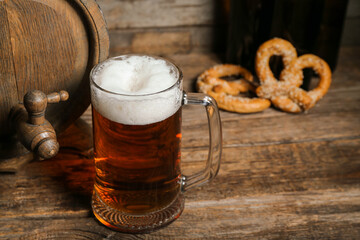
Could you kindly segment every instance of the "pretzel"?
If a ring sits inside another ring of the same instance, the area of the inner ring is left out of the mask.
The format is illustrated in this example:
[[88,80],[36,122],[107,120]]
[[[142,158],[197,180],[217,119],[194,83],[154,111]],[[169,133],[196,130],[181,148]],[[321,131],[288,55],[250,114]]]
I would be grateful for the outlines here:
[[[238,93],[241,93],[250,91],[255,92],[255,87],[251,84],[253,81],[253,75],[246,69],[236,65],[228,64],[223,64],[221,65],[217,65],[205,71],[198,77],[197,84],[198,91],[210,95],[217,101],[219,108],[230,111],[241,113],[250,113],[262,111],[269,107],[271,105],[270,101],[266,99],[241,97]],[[220,78],[233,75],[242,75],[245,80],[238,80],[230,82]]]
[[[256,65],[255,69],[260,81],[261,86],[256,89],[256,92],[259,97],[270,99],[274,106],[284,111],[295,113],[305,111],[311,108],[326,94],[331,83],[331,71],[327,63],[320,58],[311,54],[307,54],[297,58],[296,49],[288,42],[282,39],[275,38],[266,42],[259,47],[256,57]],[[303,74],[302,69],[311,68],[319,75],[320,79],[317,87],[309,92],[299,88],[303,81]],[[269,60],[272,55],[279,55],[283,57],[284,68],[279,77],[279,81],[277,81],[273,75],[269,66]]]
[[262,44],[258,49],[256,54],[255,65],[255,70],[261,84],[274,84],[278,82],[274,76],[270,68],[269,62],[271,57],[275,55],[281,56],[283,61],[284,69],[288,70],[287,73],[293,75],[286,78],[284,76],[280,76],[280,79],[285,80],[289,85],[293,85],[300,86],[302,83],[302,73],[291,71],[290,66],[297,58],[297,53],[295,48],[287,41],[279,38],[275,38]]

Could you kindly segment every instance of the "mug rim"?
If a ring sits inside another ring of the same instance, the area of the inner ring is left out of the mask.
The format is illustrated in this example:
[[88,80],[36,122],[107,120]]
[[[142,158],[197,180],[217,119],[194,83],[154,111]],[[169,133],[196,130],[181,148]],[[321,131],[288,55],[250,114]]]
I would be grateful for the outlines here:
[[[95,65],[90,72],[90,85],[92,85],[98,89],[104,92],[115,95],[120,96],[131,97],[135,97],[150,96],[160,94],[170,90],[180,84],[183,78],[183,75],[181,69],[175,64],[169,60],[163,57],[153,55],[145,54],[122,54],[124,55],[120,55],[113,57],[109,58]],[[142,94],[128,94],[120,93],[105,89],[95,82],[94,77],[95,71],[97,71],[99,67],[103,65],[103,64],[112,60],[117,60],[130,57],[132,56],[140,56],[163,60],[177,71],[178,75],[177,80],[169,87],[155,92]]]

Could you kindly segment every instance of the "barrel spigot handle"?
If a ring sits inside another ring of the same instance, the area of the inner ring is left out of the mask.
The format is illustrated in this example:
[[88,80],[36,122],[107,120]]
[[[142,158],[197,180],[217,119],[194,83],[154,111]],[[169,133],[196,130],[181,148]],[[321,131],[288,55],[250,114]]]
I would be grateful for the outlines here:
[[24,106],[26,109],[28,113],[28,123],[35,125],[40,125],[44,123],[46,119],[45,118],[45,114],[46,108],[48,103],[57,103],[61,101],[66,101],[69,97],[69,93],[63,90],[59,92],[55,92],[48,95],[47,95],[41,91],[37,90],[32,90],[27,93],[24,97]]
[[14,108],[11,115],[18,137],[18,138],[27,149],[33,152],[42,159],[47,159],[55,156],[59,150],[59,144],[56,137],[56,133],[52,125],[45,118],[45,113],[48,103],[57,103],[61,101],[66,101],[69,97],[68,92],[64,91],[57,92],[47,95],[41,91],[37,90],[31,90],[24,97],[24,103],[16,106]]

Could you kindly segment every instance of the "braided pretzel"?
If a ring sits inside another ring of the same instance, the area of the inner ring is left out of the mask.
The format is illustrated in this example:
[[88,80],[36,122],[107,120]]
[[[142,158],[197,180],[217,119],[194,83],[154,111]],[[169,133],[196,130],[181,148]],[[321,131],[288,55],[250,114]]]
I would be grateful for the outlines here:
[[[259,47],[256,57],[256,71],[262,85],[256,89],[257,96],[269,99],[278,108],[284,111],[293,113],[305,111],[313,107],[317,101],[321,99],[326,93],[331,83],[331,71],[327,63],[317,56],[311,54],[307,54],[297,58],[295,48],[288,42],[282,39],[275,38],[266,42]],[[314,89],[308,92],[298,87],[302,84],[303,78],[302,68],[311,68],[319,75],[320,79],[318,86]],[[269,60],[272,55],[281,55],[283,58],[284,68],[280,75],[279,81],[277,81],[273,75],[269,66]]]
[[[225,110],[242,113],[249,113],[263,111],[271,105],[270,101],[266,99],[242,97],[238,95],[239,93],[251,91],[255,92],[255,87],[250,83],[253,82],[253,75],[246,69],[236,65],[226,64],[221,65],[217,65],[207,70],[198,77],[197,84],[199,92],[205,93],[211,96],[216,100],[219,107]],[[219,78],[233,75],[242,75],[245,80],[238,80],[229,82]]]

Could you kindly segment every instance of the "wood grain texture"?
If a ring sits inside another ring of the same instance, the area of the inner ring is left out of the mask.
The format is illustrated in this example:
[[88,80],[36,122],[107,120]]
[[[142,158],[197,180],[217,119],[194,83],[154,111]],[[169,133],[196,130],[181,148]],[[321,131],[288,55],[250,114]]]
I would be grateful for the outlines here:
[[[0,95],[0,160],[16,157],[13,153],[18,149],[18,156],[24,153],[23,147],[19,145],[14,136],[7,136],[15,133],[16,129],[11,129],[9,115],[10,109],[19,103],[23,102],[24,95],[31,90],[40,90],[47,94],[57,91],[66,90],[70,96],[69,100],[63,103],[49,104],[46,110],[46,117],[58,133],[64,130],[86,110],[90,103],[89,74],[93,66],[108,57],[109,39],[105,21],[101,11],[94,0],[55,1],[51,0],[6,0],[0,2],[0,32],[1,40]],[[12,169],[15,163],[11,162]]]
[[[150,1],[128,1],[100,0],[98,3],[103,11],[109,27],[111,43],[111,53],[115,55],[119,55],[131,52],[139,52],[136,47],[140,42],[141,51],[158,55],[167,54],[187,53],[189,51],[204,51],[208,52],[215,51],[224,51],[227,34],[227,29],[226,25],[229,0],[220,0],[212,1],[206,0],[184,1],[164,1],[160,0]],[[173,33],[180,34],[187,34],[184,39],[189,39],[189,44],[183,45],[183,40],[178,43],[171,41]],[[147,42],[146,33],[154,34],[158,32],[160,42]],[[163,41],[167,42],[167,46],[166,50],[162,47]]]
[[[111,42],[111,53],[114,55],[119,55],[133,51],[132,41],[135,35],[147,32],[159,32],[163,33],[184,32],[190,34],[190,47],[191,51],[220,52],[226,51],[228,34],[227,30],[227,26],[229,7],[229,0],[218,0],[212,1],[206,0],[184,1],[175,1],[147,0],[143,1],[129,0],[99,0],[98,3],[103,11],[109,27],[109,31]],[[360,45],[359,34],[355,34],[359,28],[359,7],[358,0],[349,0],[347,15],[345,22],[343,34],[341,41],[343,45],[352,46]],[[162,50],[156,54],[164,54]],[[176,52],[168,52],[165,54],[173,54]],[[141,44],[148,45],[144,40]],[[176,43],[173,49],[178,49]]]
[[[215,26],[224,21],[225,20],[220,18],[223,17],[229,9],[229,0],[218,0],[214,1],[208,0],[187,0],[183,1],[177,0],[170,1],[154,0],[139,1],[137,0],[98,0],[97,2],[103,11],[107,21],[110,30],[119,29],[153,28],[161,28],[166,27],[173,28],[185,26],[197,26],[202,25]],[[356,0],[348,0],[347,19],[352,19],[359,18],[360,3]],[[345,34],[350,35],[357,28],[349,28]]]
[[[1,61],[0,68],[0,100],[1,104],[0,113],[0,138],[10,133],[10,130],[8,124],[8,116],[12,107],[18,103],[17,92],[17,86],[15,72],[13,62],[13,57],[11,49],[11,43],[10,38],[4,36],[9,36],[10,29],[7,17],[5,2],[0,2],[0,35],[1,39],[0,44],[0,57]],[[0,147],[1,151],[3,149]]]
[[150,1],[138,1],[134,0],[126,1],[104,0],[97,0],[104,13],[109,29],[116,29],[137,28],[150,27],[180,26],[189,25],[204,25],[213,23],[213,15],[215,4],[215,2],[210,0],[189,0],[183,1],[179,0],[169,1],[156,0]]
[[5,17],[8,24],[8,29],[2,27],[2,31],[9,31],[2,34],[2,38],[9,41],[10,46],[3,49],[9,49],[12,57],[4,59],[11,62],[16,80],[18,102],[22,102],[23,96],[30,90],[39,89],[46,93],[62,90],[68,90],[70,97],[69,101],[61,104],[50,105],[47,111],[48,118],[54,125],[57,130],[62,130],[82,114],[89,104],[90,100],[89,91],[89,72],[94,65],[108,57],[109,40],[104,20],[98,7],[93,0],[77,0],[72,3],[65,1],[52,1],[48,0],[34,1],[14,0],[1,2],[6,12]]
[[[224,42],[226,39],[226,28],[219,26],[198,26],[186,26],[173,28],[169,27],[159,28],[145,28],[127,29],[111,30],[109,34],[111,43],[110,51],[113,56],[129,53],[136,52],[150,53],[158,55],[187,54],[190,52],[210,52],[214,50],[224,49]],[[147,42],[148,33],[149,34],[156,36],[159,42],[153,41]],[[174,35],[178,38],[182,37],[179,42],[174,41]],[[167,44],[164,49],[164,43]]]
[[[177,232],[179,239],[188,239],[256,237],[293,237],[297,239],[323,236],[335,239],[339,237],[345,239],[359,232],[360,222],[360,194],[358,181],[360,165],[359,141],[340,141],[295,144],[289,146],[277,145],[273,146],[238,148],[225,148],[221,171],[215,181],[196,190],[188,192],[184,214],[172,225],[155,233],[143,236],[152,239],[166,238],[174,239]],[[93,172],[92,161],[84,159],[73,159],[69,156],[59,155],[59,159],[43,162],[33,163],[24,171],[17,173],[16,181],[11,182],[11,176],[3,177],[1,186],[3,194],[1,198],[3,229],[9,228],[14,237],[27,233],[26,240],[31,236],[60,235],[85,233],[92,235],[109,236],[119,240],[122,234],[112,232],[96,223],[91,214],[90,201]],[[202,167],[200,163],[185,157],[186,167],[198,170]],[[199,154],[191,150],[185,152],[185,156],[206,155],[206,149]],[[26,224],[18,225],[19,221]]]
[[158,54],[162,55],[171,53],[169,54],[185,53],[189,52],[191,47],[190,42],[190,34],[186,32],[170,32],[164,33],[150,32],[145,33],[136,33],[132,41],[132,47],[131,52],[139,53]]
[[[97,222],[91,212],[90,202],[94,173],[93,160],[84,154],[89,147],[91,114],[88,109],[82,117],[83,122],[77,126],[73,125],[60,137],[63,147],[56,158],[41,162],[32,162],[15,174],[0,174],[0,238],[9,239],[209,239],[358,239],[360,235],[360,124],[359,108],[360,84],[358,77],[360,73],[356,65],[359,61],[358,48],[346,48],[341,51],[340,65],[335,73],[331,89],[312,111],[305,114],[287,114],[272,108],[260,114],[238,114],[221,111],[224,134],[224,144],[221,169],[218,176],[212,182],[187,192],[184,212],[180,218],[164,229],[148,234],[131,235],[114,232]],[[183,126],[182,169],[184,174],[191,174],[203,168],[207,152],[207,138],[206,117],[203,109],[190,107],[183,110]],[[185,74],[184,85],[187,91],[193,90],[193,82],[198,74],[219,61],[215,55],[189,54],[168,56],[178,64]],[[79,135],[75,128],[85,128],[84,133]]]
[[[17,84],[19,87],[18,98],[21,102],[23,97],[29,90],[38,89],[48,93],[65,88],[67,79],[71,79],[71,75],[76,66],[75,61],[79,50],[79,54],[86,58],[88,54],[88,46],[84,49],[76,44],[72,28],[79,28],[79,44],[87,44],[85,27],[80,24],[79,19],[74,19],[73,25],[69,25],[66,19],[57,13],[55,9],[64,7],[64,12],[67,13],[72,9],[73,11],[66,16],[70,18],[78,17],[74,10],[67,4],[63,4],[47,5],[46,1],[41,2],[17,0],[6,2],[10,29],[10,38],[12,42],[12,49],[17,79]],[[80,75],[83,74],[83,70],[87,64],[82,61],[78,61],[80,64]],[[79,81],[75,77],[74,82]],[[57,64],[53,64],[56,60]]]

